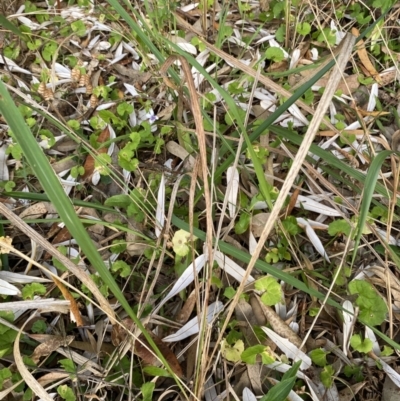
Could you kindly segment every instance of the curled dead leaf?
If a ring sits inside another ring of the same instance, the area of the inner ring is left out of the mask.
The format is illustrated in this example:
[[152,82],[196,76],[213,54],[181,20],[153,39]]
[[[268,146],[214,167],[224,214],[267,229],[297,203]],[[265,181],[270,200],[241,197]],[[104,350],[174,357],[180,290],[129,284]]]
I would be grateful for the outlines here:
[[[85,180],[93,174],[95,167],[95,161],[93,156],[89,154],[86,159],[85,163],[84,164],[84,168],[85,172],[82,178]],[[105,129],[101,132],[97,140],[98,143],[103,143],[109,140],[110,138],[110,132],[108,124]],[[107,153],[107,148],[103,147],[101,147],[96,151],[100,154],[105,153]]]
[[251,230],[255,238],[259,238],[267,222],[270,215],[270,213],[260,213],[253,216],[251,222]]
[[[181,367],[175,355],[165,343],[157,336],[150,332],[149,333],[153,340],[168,363],[172,371],[179,377],[183,377],[183,372]],[[159,363],[157,356],[151,351],[151,348],[144,336],[140,335],[139,339],[135,341],[134,352],[137,356],[141,358],[145,364],[152,365],[158,365]]]
[[[158,358],[142,333],[134,344],[134,354],[143,360],[144,364],[156,366],[160,364]],[[175,355],[165,343],[157,336],[148,330],[149,334],[171,368],[172,371],[179,377],[183,377],[183,371]],[[111,336],[113,345],[118,346],[124,341],[125,341],[128,335],[128,331],[133,331],[134,327],[134,323],[131,318],[126,318],[121,322],[124,327],[118,324],[114,324]]]
[[45,357],[49,355],[60,347],[65,347],[69,345],[73,341],[75,337],[71,336],[62,337],[64,336],[42,335],[36,335],[38,336],[31,335],[31,338],[35,339],[39,341],[44,341],[36,347],[31,357],[34,362],[37,363],[39,362],[40,358]]

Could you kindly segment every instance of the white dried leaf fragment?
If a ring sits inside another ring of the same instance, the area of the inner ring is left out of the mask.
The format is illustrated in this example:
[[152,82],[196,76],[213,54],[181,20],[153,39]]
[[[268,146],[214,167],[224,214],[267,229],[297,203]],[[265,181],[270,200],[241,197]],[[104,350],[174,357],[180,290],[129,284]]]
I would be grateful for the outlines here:
[[7,160],[9,155],[6,153],[8,146],[7,144],[3,144],[0,148],[0,180],[3,181],[9,181],[9,171],[7,165]]
[[253,255],[258,244],[258,243],[255,237],[251,231],[249,231],[249,252],[252,256]]
[[3,295],[21,296],[21,293],[19,289],[15,286],[2,279],[0,279],[0,294]]
[[343,302],[343,336],[343,351],[346,356],[347,352],[351,334],[352,333],[354,318],[354,309],[352,303],[347,300]]
[[204,386],[204,393],[205,401],[216,401],[219,399],[214,382],[212,377],[210,376],[208,380],[206,382]]
[[310,240],[312,244],[319,254],[325,258],[327,262],[330,262],[329,258],[321,241],[311,225],[310,226],[309,222],[302,218],[297,218],[297,222],[304,228],[305,228],[306,234]]
[[64,66],[61,64],[56,62],[55,65],[55,71],[56,75],[60,78],[64,78],[66,79],[71,78],[71,74],[72,72],[68,67]]
[[[200,317],[196,316],[187,323],[180,329],[175,333],[164,338],[162,341],[167,342],[174,342],[179,341],[186,338],[199,332],[199,318]],[[207,313],[207,323],[210,324],[217,315],[222,311],[224,307],[222,302],[219,301],[209,305]]]
[[177,44],[180,48],[188,53],[195,55],[197,55],[197,50],[195,46],[190,43],[186,43],[182,42],[181,43],[177,43]]
[[312,364],[311,358],[302,351],[288,340],[282,337],[277,334],[272,330],[266,327],[261,327],[262,329],[268,336],[281,350],[288,358],[297,361],[301,361],[300,369],[305,370],[310,368]]
[[161,177],[160,185],[157,197],[156,219],[155,226],[155,232],[157,237],[159,237],[164,227],[165,219],[165,215],[164,211],[165,209],[165,178],[163,173]]
[[41,277],[29,276],[24,274],[16,273],[8,271],[0,271],[0,279],[7,281],[8,283],[27,284],[35,282],[41,283],[48,282],[52,282],[52,280],[46,279]]
[[341,213],[335,209],[334,209],[303,195],[298,195],[297,201],[296,202],[295,207],[299,208],[303,208],[306,210],[321,214],[328,216],[342,216],[342,213]]
[[379,344],[376,337],[374,333],[370,328],[366,326],[365,329],[365,338],[367,338],[371,340],[373,348],[373,351],[375,355],[380,356],[381,352]]
[[8,58],[4,56],[0,55],[0,63],[3,64],[7,64],[8,68],[12,71],[14,72],[18,72],[27,74],[31,75],[31,72],[27,70],[20,68],[15,62]]
[[253,392],[248,388],[246,386],[243,390],[242,397],[243,401],[257,401],[257,399]]
[[237,169],[231,166],[227,170],[227,191],[226,195],[228,200],[228,206],[229,216],[232,220],[235,217],[238,192],[239,188],[239,173]]
[[371,91],[368,104],[367,107],[367,111],[371,112],[375,110],[376,104],[376,100],[378,97],[378,84],[376,83],[374,83],[371,88]]
[[124,83],[125,88],[126,88],[130,95],[134,97],[139,96],[139,94],[134,86],[130,84]]
[[398,373],[385,362],[380,358],[378,358],[380,365],[381,363],[382,368],[387,374],[395,385],[400,388],[400,377],[399,373]]
[[22,24],[28,27],[32,30],[46,29],[46,25],[49,25],[47,24],[39,24],[35,22],[34,23],[31,19],[21,16],[17,18],[21,24]]
[[[244,276],[246,271],[242,268],[235,262],[229,258],[219,251],[215,251],[214,256],[214,260],[218,263],[219,267],[225,271],[228,274],[234,278],[239,282],[243,281]],[[252,283],[255,279],[250,275],[247,280],[247,284]]]
[[186,287],[192,283],[195,277],[201,270],[204,267],[206,260],[204,253],[195,259],[195,262],[190,264],[179,278],[173,287],[164,299],[160,303],[153,312],[154,315],[158,310],[170,299],[186,288]]

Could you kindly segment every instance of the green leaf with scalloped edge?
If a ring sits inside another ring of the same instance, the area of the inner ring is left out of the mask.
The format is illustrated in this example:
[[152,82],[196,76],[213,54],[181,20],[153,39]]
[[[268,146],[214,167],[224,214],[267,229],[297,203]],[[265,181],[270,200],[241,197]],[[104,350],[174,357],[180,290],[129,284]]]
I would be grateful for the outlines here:
[[349,290],[350,294],[358,294],[358,297],[356,301],[356,305],[359,306],[360,310],[359,317],[368,324],[375,326],[381,324],[385,320],[388,310],[386,303],[384,301],[374,289],[371,284],[365,281],[361,280],[354,280],[349,283]]
[[363,353],[367,353],[371,351],[372,351],[373,345],[372,341],[368,338],[362,339],[360,335],[356,334],[351,337],[350,341],[350,345],[357,351]]
[[282,293],[282,289],[280,285],[275,278],[271,276],[267,276],[260,279],[255,282],[255,288],[260,291],[264,292],[261,297],[261,301],[266,305],[271,306],[276,304],[281,301]]

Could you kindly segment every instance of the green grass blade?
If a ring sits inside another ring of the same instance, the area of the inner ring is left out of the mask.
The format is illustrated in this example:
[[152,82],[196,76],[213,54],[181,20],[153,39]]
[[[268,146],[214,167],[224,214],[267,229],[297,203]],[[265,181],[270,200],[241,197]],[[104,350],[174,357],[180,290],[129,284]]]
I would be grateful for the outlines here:
[[18,27],[8,20],[4,15],[0,15],[0,26],[1,26],[22,38],[23,36],[22,32],[20,31]]
[[297,379],[296,375],[299,368],[301,364],[301,361],[297,361],[299,362],[294,363],[292,367],[285,373],[281,381],[272,387],[264,397],[262,397],[260,401],[286,401],[287,397],[292,389]]
[[386,150],[379,153],[373,160],[369,167],[368,172],[365,178],[365,182],[361,206],[360,209],[360,213],[356,230],[356,234],[353,255],[352,260],[352,264],[354,264],[358,249],[358,246],[362,235],[363,229],[366,223],[369,210],[372,198],[374,194],[376,186],[382,163],[392,154],[400,155],[400,152]]

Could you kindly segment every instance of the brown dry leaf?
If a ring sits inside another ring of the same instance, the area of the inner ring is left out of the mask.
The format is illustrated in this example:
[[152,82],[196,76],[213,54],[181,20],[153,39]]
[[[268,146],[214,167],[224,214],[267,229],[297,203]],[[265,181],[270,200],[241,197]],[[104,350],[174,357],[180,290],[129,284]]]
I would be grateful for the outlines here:
[[268,11],[270,7],[269,2],[268,0],[260,0],[259,5],[260,3],[260,10],[263,12]]
[[51,164],[51,166],[55,172],[57,174],[66,170],[69,170],[78,165],[78,163],[77,161],[72,159],[73,158],[65,158],[63,159],[58,161]]
[[[246,300],[240,299],[235,308],[235,315],[237,320],[240,324],[240,330],[250,346],[259,344],[259,341],[253,330],[253,327],[259,325],[252,307]],[[247,364],[247,373],[240,378],[239,383],[243,383],[243,381],[249,380],[255,394],[258,395],[262,395],[262,386],[260,372],[261,366],[260,362],[253,365]],[[243,390],[240,385],[235,386],[235,391],[242,392]]]
[[251,231],[256,239],[260,237],[263,230],[267,221],[268,221],[270,214],[268,213],[263,213],[265,212],[254,215],[251,220]]
[[127,77],[130,79],[129,83],[132,84],[143,84],[150,80],[152,74],[148,72],[143,72],[137,71],[131,68],[126,67],[121,64],[120,64],[115,63],[113,67],[118,73]]
[[284,61],[278,62],[271,64],[267,70],[268,73],[276,72],[274,73],[286,71],[288,70],[288,63],[285,59]]
[[[346,130],[341,132],[352,135],[364,135],[365,133],[365,131],[360,129],[356,130]],[[321,136],[332,136],[336,135],[336,133],[330,130],[325,130],[327,131],[322,131],[318,132],[318,135]]]
[[143,232],[143,226],[139,223],[129,219],[128,226],[129,230],[125,236],[127,247],[126,252],[131,256],[138,256],[142,255],[145,250],[149,248],[149,244],[146,244],[141,237],[135,234],[135,232]]
[[[358,80],[358,75],[356,74],[352,74],[354,75],[345,76],[344,79],[341,79],[336,90],[338,90],[342,91],[344,95],[349,95],[349,96],[359,88],[360,84]],[[323,77],[315,83],[316,86],[325,87],[326,87],[328,83],[331,79],[330,77]]]
[[[272,308],[263,304],[259,296],[253,294],[251,297],[251,304],[257,302],[261,308],[266,318],[268,323],[271,325],[273,330],[282,337],[287,339],[298,348],[302,345],[302,341],[297,335],[276,313]],[[303,347],[301,351],[306,352],[306,351]]]
[[[87,351],[94,354],[102,352],[107,354],[110,355],[114,350],[115,352],[115,348],[116,347],[111,344],[107,343],[103,343],[99,345],[96,343],[92,343],[94,342],[89,340],[91,342],[75,341],[71,342],[70,347],[76,349],[80,350]],[[90,334],[92,337],[93,338],[93,334]]]
[[49,239],[53,237],[59,233],[61,229],[59,226],[59,223],[53,223],[50,228],[46,235],[45,239]]
[[392,150],[396,151],[400,151],[400,130],[397,130],[392,136],[391,142],[391,146]]
[[295,207],[298,198],[298,194],[299,196],[302,184],[301,182],[301,185],[295,188],[289,202],[288,207],[287,205],[285,216],[290,216],[294,207]]
[[363,116],[368,116],[377,117],[384,116],[390,114],[389,112],[377,111],[369,111],[358,108],[357,111]]
[[[380,84],[381,84],[380,77],[378,73],[373,65],[370,60],[367,51],[366,51],[364,42],[361,38],[357,45],[357,53],[360,59],[368,74],[372,77]],[[352,30],[352,34],[356,36],[356,37],[360,36],[360,34],[357,28],[353,27]]]
[[380,73],[379,76],[381,86],[386,86],[394,82],[398,76],[398,71],[395,67],[395,69],[388,71]]
[[[165,343],[163,343],[161,339],[155,335],[153,333],[149,332],[153,340],[168,363],[172,371],[180,378],[184,375],[181,367],[175,355]],[[151,350],[151,348],[148,343],[144,336],[145,335],[140,335],[138,340],[135,341],[134,352],[137,356],[141,358],[145,364],[152,365],[159,365],[158,359]]]
[[[69,231],[66,227],[59,229],[58,224],[57,227],[59,230],[57,234],[53,239],[52,242],[53,244],[57,244],[61,243],[65,241],[69,241],[71,239],[71,235]],[[49,236],[50,238],[50,233]]]
[[183,161],[184,161],[184,169],[189,172],[193,171],[194,166],[196,162],[196,159],[185,150],[182,146],[177,143],[173,141],[169,141],[166,145],[166,149],[173,155],[179,158]]
[[198,336],[192,336],[190,339],[194,339],[192,337],[196,337],[195,341],[191,344],[187,351],[186,356],[186,377],[188,378],[192,377],[193,374],[195,370],[196,364],[197,352],[198,340]]
[[57,372],[52,372],[47,374],[46,374],[38,379],[38,383],[44,387],[56,381],[64,379],[69,377],[70,375],[69,373]]
[[176,322],[183,325],[187,322],[193,311],[194,307],[196,303],[196,293],[195,288],[190,294],[187,299],[185,303],[181,309],[177,314],[175,318]]
[[365,382],[355,384],[349,387],[346,387],[344,390],[340,391],[339,396],[340,401],[350,401],[355,399],[355,395],[367,384],[367,381],[363,381]]
[[[101,224],[92,224],[88,229],[88,231],[98,235],[103,235],[105,231],[105,226]],[[99,216],[95,209],[91,208],[82,208],[80,215],[87,215],[99,220]]]
[[126,339],[128,334],[127,333],[128,331],[132,331],[134,327],[134,323],[131,318],[126,318],[121,321],[121,324],[117,324],[113,325],[111,336],[112,343],[115,347],[116,346],[120,345]]
[[64,285],[59,280],[54,277],[52,277],[52,278],[54,282],[57,286],[66,300],[70,301],[70,306],[72,315],[75,318],[70,320],[75,321],[78,327],[83,326],[84,326],[84,323],[77,304],[74,297],[72,295]]
[[23,211],[19,215],[21,219],[27,218],[32,219],[37,219],[48,213],[48,203],[46,202],[40,202],[34,204]]
[[[93,156],[89,154],[86,159],[85,163],[84,164],[84,168],[85,172],[82,178],[84,180],[91,176],[93,174],[95,167],[95,160]],[[97,140],[98,143],[103,143],[109,140],[110,136],[110,133],[108,125],[107,125],[105,129],[101,132]],[[97,151],[98,154],[107,153],[107,148],[103,147],[100,147]]]
[[75,337],[71,336],[62,337],[64,336],[46,335],[31,335],[30,337],[39,341],[44,341],[36,347],[31,357],[33,361],[37,364],[39,362],[40,358],[45,357],[49,355],[60,347],[64,347],[69,345],[73,341]]

